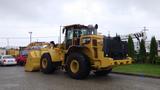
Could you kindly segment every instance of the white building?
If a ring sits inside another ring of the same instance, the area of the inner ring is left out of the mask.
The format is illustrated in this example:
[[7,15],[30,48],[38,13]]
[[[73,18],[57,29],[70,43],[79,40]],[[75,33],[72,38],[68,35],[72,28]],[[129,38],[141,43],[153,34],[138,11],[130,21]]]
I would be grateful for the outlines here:
[[[151,41],[145,41],[146,52],[150,52],[150,45]],[[134,42],[135,50],[138,51],[139,51],[140,47],[139,46],[139,42]],[[160,56],[160,40],[157,40],[158,50],[158,56]]]

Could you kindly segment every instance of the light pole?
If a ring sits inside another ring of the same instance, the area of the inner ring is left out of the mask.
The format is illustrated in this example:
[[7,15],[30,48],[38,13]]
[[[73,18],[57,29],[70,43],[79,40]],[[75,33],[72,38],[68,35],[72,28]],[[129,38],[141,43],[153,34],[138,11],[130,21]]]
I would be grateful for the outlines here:
[[63,26],[60,26],[60,34],[59,39],[59,43],[61,43],[61,32],[62,34],[61,30]]
[[9,38],[6,38],[7,42],[7,48],[9,48]]
[[30,36],[30,44],[32,41],[32,32],[29,32]]

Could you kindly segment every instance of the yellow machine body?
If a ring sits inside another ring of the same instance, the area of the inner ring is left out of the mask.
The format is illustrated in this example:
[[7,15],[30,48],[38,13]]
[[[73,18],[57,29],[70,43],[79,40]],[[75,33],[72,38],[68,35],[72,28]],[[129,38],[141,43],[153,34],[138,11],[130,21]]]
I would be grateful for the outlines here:
[[[88,44],[84,45],[84,46],[88,47],[81,51],[84,53],[90,58],[90,61],[93,68],[98,69],[102,69],[109,68],[113,66],[121,65],[126,64],[130,64],[132,63],[132,59],[129,57],[125,58],[127,59],[118,60],[114,60],[106,55],[104,55],[104,53],[102,49],[103,49],[103,38],[105,38],[101,35],[90,35],[86,36],[82,36],[80,40],[81,40],[81,45],[83,45],[83,41],[82,43],[83,38],[90,38],[91,40],[92,41]],[[97,43],[95,43],[95,46],[93,42],[95,40],[97,40]],[[104,57],[105,56],[107,57]]]
[[[70,77],[77,79],[82,79],[88,76],[90,71],[92,70],[98,75],[102,75],[106,74],[110,72],[114,66],[121,65],[132,64],[132,60],[129,56],[128,58],[126,51],[122,51],[125,49],[126,50],[124,42],[118,37],[112,38],[97,34],[97,30],[98,26],[96,24],[95,27],[76,24],[75,25],[71,25],[63,27],[63,33],[65,33],[65,37],[63,43],[57,45],[53,42],[51,43],[46,47],[42,48],[39,50],[31,50],[28,55],[27,61],[25,67],[25,71],[34,71],[41,70],[43,73],[48,74],[53,72],[58,69],[57,68],[61,67],[62,68],[64,67]],[[109,47],[108,47],[106,43],[110,43],[109,42],[111,43]],[[119,47],[114,51],[113,47]],[[105,51],[109,49],[112,49],[108,52]]]
[[[132,63],[132,59],[129,57],[125,58],[127,59],[119,60],[113,60],[112,58],[108,57],[104,57],[104,54],[102,49],[103,47],[103,36],[101,35],[90,35],[86,36],[82,36],[80,40],[80,45],[83,46],[85,46],[85,48],[76,49],[78,53],[79,51],[84,53],[84,54],[90,58],[91,67],[96,70],[101,69],[108,69],[113,67],[114,66],[121,65],[130,64]],[[25,69],[27,71],[35,71],[40,70],[40,62],[41,56],[45,53],[49,53],[51,57],[52,62],[62,62],[62,66],[64,65],[65,61],[65,54],[69,51],[64,49],[63,44],[60,45],[56,48],[47,48],[39,50],[31,50],[29,53],[26,64]],[[82,40],[84,39],[82,38],[88,38],[88,37],[93,41],[93,39],[97,40],[97,46],[93,45],[93,42],[91,42],[88,44],[86,44],[84,45]]]

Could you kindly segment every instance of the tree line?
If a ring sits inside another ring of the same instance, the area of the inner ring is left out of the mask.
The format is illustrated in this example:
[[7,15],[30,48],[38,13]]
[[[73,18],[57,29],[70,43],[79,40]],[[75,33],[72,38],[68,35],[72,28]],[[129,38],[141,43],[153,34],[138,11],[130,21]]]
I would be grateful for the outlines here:
[[134,43],[132,38],[133,37],[129,36],[128,41],[128,56],[132,57],[135,62],[138,63],[146,63],[155,64],[159,62],[160,62],[160,57],[158,57],[158,45],[156,41],[156,38],[154,37],[151,38],[150,49],[149,53],[146,52],[145,43],[145,41],[143,39],[141,40],[139,45],[140,49],[137,51],[135,51]]

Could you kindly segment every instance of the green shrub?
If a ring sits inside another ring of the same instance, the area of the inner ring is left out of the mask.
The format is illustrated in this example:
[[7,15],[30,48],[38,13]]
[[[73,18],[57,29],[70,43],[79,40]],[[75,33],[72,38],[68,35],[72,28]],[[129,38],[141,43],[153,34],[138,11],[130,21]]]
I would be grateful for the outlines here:
[[150,63],[155,64],[156,63],[156,59],[158,58],[156,58],[158,55],[158,48],[157,43],[155,37],[152,37],[150,46],[150,50],[149,61]]
[[138,62],[141,63],[145,63],[147,58],[146,57],[147,55],[146,54],[145,41],[142,39],[140,43],[140,49],[139,54],[139,58]]
[[157,56],[156,59],[156,64],[160,64],[160,56]]
[[132,39],[131,36],[129,36],[128,41],[128,56],[130,56],[133,60],[135,57],[134,44]]

